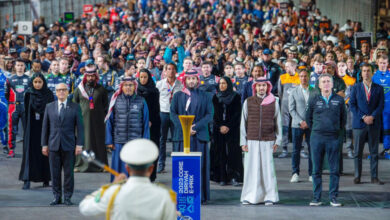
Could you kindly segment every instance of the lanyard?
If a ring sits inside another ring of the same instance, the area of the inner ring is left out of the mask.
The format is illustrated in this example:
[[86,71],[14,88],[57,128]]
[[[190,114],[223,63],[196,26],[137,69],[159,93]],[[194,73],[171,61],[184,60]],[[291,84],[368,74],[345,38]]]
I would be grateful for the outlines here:
[[367,91],[367,87],[363,82],[363,84],[365,91],[366,96],[368,103],[370,100],[371,93],[369,88]]
[[173,96],[174,91],[175,81],[172,87],[168,82],[168,79],[166,82],[167,84],[169,94],[170,92],[169,103],[171,103]]

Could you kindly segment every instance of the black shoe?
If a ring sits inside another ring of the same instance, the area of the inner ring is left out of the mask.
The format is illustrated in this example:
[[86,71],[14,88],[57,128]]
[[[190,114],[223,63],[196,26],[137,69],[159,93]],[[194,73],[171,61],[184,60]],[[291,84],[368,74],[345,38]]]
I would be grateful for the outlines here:
[[353,182],[355,183],[353,184],[360,184],[361,182],[360,178],[356,177],[358,178],[354,178]]
[[240,185],[238,181],[234,178],[231,180],[231,184],[236,187],[238,187]]
[[373,184],[384,185],[384,182],[381,181],[377,178],[371,178],[371,183]]
[[221,186],[225,186],[226,184],[226,182],[224,181],[222,181],[218,184]]
[[71,202],[70,197],[69,199],[65,199],[64,202],[64,204],[67,206],[71,206],[75,204]]
[[24,190],[30,189],[30,181],[24,181],[24,184],[22,188]]
[[3,147],[3,154],[8,155],[9,151],[7,147]]
[[49,187],[49,181],[45,181],[43,184],[43,187]]
[[55,198],[50,204],[50,206],[53,206],[61,204],[61,198]]

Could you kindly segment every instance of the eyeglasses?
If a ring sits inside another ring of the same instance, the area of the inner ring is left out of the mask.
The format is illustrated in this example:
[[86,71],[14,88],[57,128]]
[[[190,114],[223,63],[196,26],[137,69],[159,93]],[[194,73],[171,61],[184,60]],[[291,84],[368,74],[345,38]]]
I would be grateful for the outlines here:
[[68,91],[68,89],[56,89],[57,92],[64,92]]

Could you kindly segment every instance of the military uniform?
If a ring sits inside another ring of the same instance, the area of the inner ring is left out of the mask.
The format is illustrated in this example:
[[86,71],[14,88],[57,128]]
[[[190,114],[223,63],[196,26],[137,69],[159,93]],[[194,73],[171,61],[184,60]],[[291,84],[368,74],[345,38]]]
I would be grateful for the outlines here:
[[[79,207],[81,213],[86,216],[96,216],[106,214],[106,219],[121,219],[173,220],[177,219],[175,204],[172,200],[171,196],[168,190],[151,183],[147,176],[131,176],[127,181],[114,184],[106,185],[84,198]],[[158,156],[158,148],[152,141],[145,139],[137,139],[126,143],[120,153],[121,160],[128,164],[129,169],[138,170],[141,172],[149,169]]]

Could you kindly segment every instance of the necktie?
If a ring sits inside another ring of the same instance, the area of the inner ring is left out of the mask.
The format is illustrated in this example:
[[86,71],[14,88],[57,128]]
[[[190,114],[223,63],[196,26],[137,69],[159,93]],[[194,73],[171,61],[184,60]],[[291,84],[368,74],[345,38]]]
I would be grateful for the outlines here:
[[64,117],[65,110],[64,105],[64,103],[61,103],[60,106],[60,120],[63,121]]

